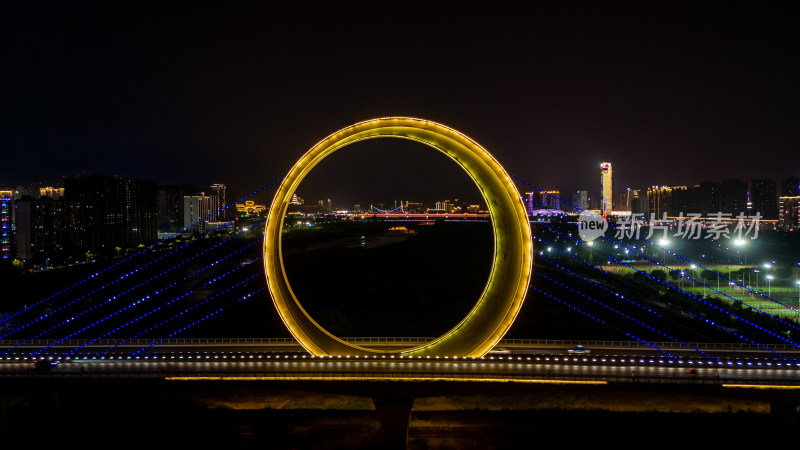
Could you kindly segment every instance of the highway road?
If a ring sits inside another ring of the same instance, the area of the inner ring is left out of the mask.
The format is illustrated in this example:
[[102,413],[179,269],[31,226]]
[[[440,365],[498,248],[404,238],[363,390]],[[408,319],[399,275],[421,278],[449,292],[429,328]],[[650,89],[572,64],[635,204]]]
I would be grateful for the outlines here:
[[[74,346],[58,346],[33,357],[29,348],[13,348],[13,343],[2,342],[3,354],[0,358],[0,378],[50,377],[69,378],[84,377],[196,379],[278,379],[441,380],[596,383],[750,384],[800,386],[800,364],[793,358],[800,358],[797,352],[781,351],[787,358],[737,345],[717,344],[718,349],[699,352],[673,352],[673,358],[652,350],[646,351],[633,343],[595,342],[588,354],[568,353],[577,344],[560,341],[556,343],[524,343],[504,342],[502,353],[494,353],[481,358],[411,358],[385,354],[374,357],[313,357],[288,340],[259,341],[253,340],[195,340],[191,341],[169,341],[137,354],[133,354],[133,348],[142,348],[142,343],[128,343],[104,354],[99,348],[109,349],[108,343],[84,347],[80,352],[66,355]],[[384,342],[380,346],[408,346],[408,342]],[[41,359],[52,361],[54,365],[34,364]]]

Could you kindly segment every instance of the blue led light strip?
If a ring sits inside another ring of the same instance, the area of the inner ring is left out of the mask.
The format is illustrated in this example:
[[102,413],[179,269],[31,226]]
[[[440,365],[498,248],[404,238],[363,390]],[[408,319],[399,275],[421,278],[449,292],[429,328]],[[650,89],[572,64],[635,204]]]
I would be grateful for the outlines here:
[[547,292],[532,285],[529,286],[529,287],[551,299],[556,301],[602,324],[613,328],[629,337],[650,347],[662,353],[674,358],[670,353],[660,348],[646,340],[641,339],[630,333],[617,329],[603,320],[573,305],[554,296]]
[[[663,247],[659,246],[645,238],[639,238],[640,241],[646,242],[650,245],[665,251],[670,254],[685,261],[696,265],[700,269],[707,270],[718,275],[723,279],[730,283],[732,281],[738,287],[740,287],[758,295],[768,300],[793,310],[797,310],[798,309],[773,299],[762,292],[757,291],[749,287],[746,287],[742,284],[738,284],[737,280],[733,280],[716,271],[711,270],[704,266],[696,263],[683,256]],[[577,210],[581,212],[585,210],[567,200],[560,197],[554,194],[549,193],[517,176],[510,175],[515,179],[528,186],[545,193],[550,196],[559,199],[559,201],[563,202],[573,207]],[[610,238],[603,236],[599,237],[617,244],[619,242]],[[743,302],[732,297],[728,296],[735,301],[740,302]],[[650,260],[659,265],[663,265],[656,261]]]
[[[233,252],[228,255],[205,266],[184,277],[180,280],[172,283],[165,287],[155,291],[150,295],[145,296],[136,301],[125,306],[92,323],[49,344],[31,355],[32,356],[40,353],[80,333],[88,330],[106,321],[147,301],[153,296],[163,293],[168,289],[175,286],[212,267],[221,261],[245,250],[259,242],[253,242]],[[219,276],[204,284],[204,287],[208,286],[219,280],[240,269],[243,266],[236,266],[235,268]],[[175,302],[193,293],[191,290],[162,305],[151,311],[151,313]],[[104,303],[88,309],[77,316],[77,318],[103,305],[108,302]],[[50,331],[55,328],[66,323],[66,321],[58,325],[51,328],[40,334],[40,335]],[[146,316],[142,316],[127,323],[130,324]],[[16,348],[34,338],[31,338],[24,342],[12,348]],[[124,328],[119,326],[117,329]]]
[[[609,256],[609,258],[620,264],[630,268],[645,275],[648,278],[664,285],[669,288],[677,291],[697,301],[732,317],[737,320],[741,321],[763,332],[796,346],[799,346],[792,341],[759,325],[745,319],[730,311],[725,310],[719,307],[673,285],[652,276],[648,273],[635,268],[626,263],[620,261],[616,258]],[[731,331],[707,319],[704,319],[706,323],[714,326],[747,342],[787,359],[794,360],[784,355],[777,351],[744,336]],[[585,261],[570,253],[566,253],[570,257],[585,263]],[[576,240],[572,242],[576,245],[586,245],[586,244]],[[565,235],[558,231],[553,229],[557,233],[563,236]],[[564,237],[571,239],[567,236]]]
[[[557,267],[561,270],[569,274],[582,279],[582,280],[594,285],[620,300],[627,302],[641,309],[645,312],[650,313],[662,319],[662,315],[656,311],[631,299],[620,293],[614,291],[598,282],[588,278],[584,277],[577,273],[572,271],[565,267],[558,264],[542,255],[538,257]],[[592,268],[601,271],[603,270],[598,267],[593,265],[583,260],[576,256],[575,258],[582,262],[584,262]],[[533,237],[546,245],[547,245],[544,241],[539,238]],[[559,252],[564,253],[560,249]]]
[[[778,316],[769,313],[758,308],[747,305],[747,307],[761,314],[766,315],[784,325],[800,331],[800,327],[784,320]],[[706,287],[713,291],[718,293],[723,296],[729,298],[737,303],[746,305],[746,303],[714,288],[707,285],[701,281],[689,276],[682,276],[682,278],[696,282],[702,286]],[[617,245],[622,245],[621,242],[601,235],[601,238]],[[677,257],[691,263],[689,259],[665,249],[664,250]],[[538,187],[527,182],[518,177],[512,177],[531,187],[538,189]],[[663,266],[661,263],[642,254],[641,256],[659,266]],[[579,210],[583,210],[582,209],[565,200],[556,197]],[[686,291],[679,289],[677,289],[687,295],[694,297]],[[654,246],[656,245],[645,239],[640,239]],[[582,245],[582,242],[575,240],[576,245]],[[633,268],[633,267],[624,263],[620,263],[628,267]],[[783,304],[774,300],[768,299],[781,305]],[[672,285],[666,283],[662,283],[664,284],[672,288]],[[615,258],[608,256],[615,261],[620,262]],[[778,335],[773,333],[773,334],[781,339],[784,339]],[[634,268],[637,272],[646,273],[638,270]],[[706,269],[702,266],[696,265],[700,268]],[[555,196],[554,194],[549,194],[547,195]],[[722,276],[727,280],[729,278]],[[627,249],[627,247],[623,245],[623,247]],[[711,271],[714,273],[719,273],[717,272]],[[656,246],[658,248],[664,248]]]
[[[184,260],[164,271],[128,289],[117,295],[108,298],[103,302],[88,309],[79,314],[80,316],[90,311],[115,300],[141,286],[161,277],[171,271],[176,269],[224,244],[233,240],[240,234],[245,233],[242,231],[237,234],[230,237],[199,253]],[[125,274],[108,284],[57,308],[52,311],[22,325],[0,337],[1,340],[10,335],[28,327],[74,304],[83,299],[89,298],[90,295],[121,280],[169,255],[169,253],[148,263],[141,267]],[[54,329],[72,320],[68,319],[34,336],[30,337],[25,341],[17,345],[21,345]]]
[[[101,335],[96,337],[80,346],[74,348],[65,354],[70,355],[83,348],[95,342],[138,322],[138,321],[150,316],[161,310],[179,301],[179,300],[194,292],[190,291],[162,305],[156,307]],[[218,293],[213,295],[206,300],[210,300],[216,296],[229,291],[233,287],[238,286],[259,276],[261,274],[256,274]],[[237,267],[205,284],[204,286],[209,286],[215,282],[240,270],[242,266]],[[133,337],[127,339],[122,342],[127,342],[134,338],[151,330],[157,326],[156,325],[140,333]],[[174,314],[159,324],[165,323],[170,320],[179,316]]]
[[[145,254],[150,250],[164,242],[175,238],[179,234],[192,228],[206,220],[201,220],[181,229],[175,236],[165,239],[150,245],[131,255],[126,257],[104,269],[97,272],[33,304],[25,306],[23,309],[0,319],[0,324],[12,319],[22,313],[36,307],[53,298],[68,291],[133,258],[140,255]],[[241,198],[236,202],[240,202],[257,194],[264,190],[269,188],[280,182],[283,178],[283,176]],[[226,206],[223,210],[235,206],[235,202]],[[206,235],[218,231],[213,229],[211,232],[207,232]],[[185,245],[173,250],[178,250],[189,244]]]
[[[721,361],[720,359],[694,347],[643,322],[596,299],[572,287],[566,285],[539,271],[533,270],[533,272],[539,273],[541,276],[550,281],[603,307],[643,327],[685,347],[711,358]],[[667,352],[669,356],[677,359],[678,357]]]
[[[133,352],[132,355],[136,355],[144,351],[157,345],[165,340],[170,338],[198,324],[203,321],[216,315],[223,311],[225,307],[223,306],[205,316],[198,319],[179,329],[174,331],[164,338],[160,338],[152,343]],[[237,302],[241,302],[266,289],[266,287],[261,287],[245,295],[237,300]],[[188,308],[177,316],[173,316],[170,320],[194,309],[210,300],[213,297],[210,297],[205,300]],[[221,292],[215,296],[220,295],[228,290]],[[229,290],[242,283],[240,283],[228,289]]]

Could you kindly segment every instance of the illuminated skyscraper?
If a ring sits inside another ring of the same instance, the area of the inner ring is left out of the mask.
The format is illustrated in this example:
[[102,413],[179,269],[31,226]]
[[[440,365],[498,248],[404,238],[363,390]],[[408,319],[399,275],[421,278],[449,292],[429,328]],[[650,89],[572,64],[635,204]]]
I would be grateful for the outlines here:
[[654,214],[656,219],[661,219],[665,213],[669,217],[677,216],[682,212],[687,215],[689,196],[689,189],[685,186],[660,186],[662,187],[654,186],[647,189],[647,218]]
[[157,240],[157,206],[158,194],[155,182],[150,181],[98,175],[75,175],[64,178],[64,200],[68,202],[76,202],[80,208],[81,244],[85,246],[85,250],[113,252],[116,247],[128,248],[149,244]]
[[556,190],[551,190],[547,191],[540,191],[541,200],[541,204],[543,209],[560,209],[560,191]]
[[217,183],[210,186],[210,207],[211,221],[220,221],[224,220],[228,217],[227,204],[227,190],[225,185]]
[[750,195],[752,203],[752,211],[747,214],[752,215],[756,213],[760,214],[762,218],[774,220],[779,218],[778,211],[778,200],[777,184],[773,179],[756,179],[751,181],[751,190]]
[[158,230],[164,232],[178,232],[184,225],[184,197],[197,195],[201,192],[197,187],[189,185],[180,186],[178,185],[167,185],[158,187],[158,198],[157,202],[158,220]]
[[575,191],[572,196],[572,202],[573,206],[577,211],[581,211],[589,209],[590,207],[588,191]]
[[12,224],[13,202],[13,191],[9,189],[10,190],[0,190],[0,259],[8,259],[11,255]]
[[86,236],[82,223],[82,216],[83,210],[78,203],[61,200],[54,200],[48,197],[37,199],[30,198],[23,200],[17,201],[15,205],[16,235],[16,258],[38,264],[59,263],[79,261],[83,256],[85,246],[83,245],[82,236]]
[[747,197],[747,183],[740,180],[731,179],[722,181],[722,188],[720,194],[720,212],[731,214],[734,218],[741,213],[746,213]]
[[778,229],[785,231],[795,231],[800,229],[800,196],[781,196],[779,199],[779,216]]
[[524,201],[528,215],[531,215],[532,211],[536,209],[539,209],[539,206],[535,204],[534,192],[526,192],[524,196]]
[[204,222],[210,220],[211,210],[211,198],[202,194],[198,196],[184,196],[184,219],[183,224],[184,228],[192,227],[203,230]]
[[601,184],[602,188],[601,195],[601,208],[604,218],[612,212],[612,198],[613,194],[612,185],[612,164],[604,161],[601,165]]

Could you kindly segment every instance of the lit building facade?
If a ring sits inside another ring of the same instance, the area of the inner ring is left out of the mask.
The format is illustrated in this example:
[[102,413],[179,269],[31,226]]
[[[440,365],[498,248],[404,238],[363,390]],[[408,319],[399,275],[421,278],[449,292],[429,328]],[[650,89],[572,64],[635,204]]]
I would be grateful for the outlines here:
[[720,197],[720,211],[727,214],[731,214],[732,217],[736,217],[741,213],[746,213],[747,209],[747,183],[740,180],[731,179],[729,180],[723,180],[721,184],[722,187]]
[[77,175],[64,178],[64,201],[77,203],[80,209],[81,241],[87,251],[113,253],[117,247],[130,248],[152,243],[157,240],[157,206],[158,194],[155,182],[143,180],[97,175]]
[[546,191],[540,191],[542,209],[560,209],[560,192],[557,190],[550,190]]
[[791,197],[800,196],[800,178],[793,176],[782,179],[781,196],[786,197]]
[[721,212],[720,201],[722,190],[722,186],[719,182],[705,181],[691,187],[690,192],[691,203],[690,210],[694,213],[698,213],[704,217],[708,217],[713,214]]
[[227,206],[227,189],[225,185],[217,183],[210,186],[210,198],[211,220],[216,221],[223,221],[229,217],[229,212]]
[[0,259],[8,259],[12,257],[12,247],[14,235],[14,202],[12,190],[0,190]]
[[167,185],[158,187],[158,200],[157,205],[158,215],[157,226],[159,231],[164,232],[176,232],[183,228],[184,224],[184,197],[196,195],[200,193],[199,189],[194,186],[184,185]]
[[800,230],[800,196],[781,196],[779,199],[779,210],[778,229],[785,231],[796,231]]
[[204,222],[210,219],[211,213],[211,199],[209,196],[201,195],[197,195],[193,196],[184,196],[184,214],[183,227],[185,228],[198,227],[196,226],[202,227]]
[[612,166],[610,162],[603,162],[601,165],[601,210],[604,218],[610,214],[613,208],[612,203],[613,199]]
[[750,198],[751,200],[751,212],[747,215],[752,215],[759,213],[763,219],[775,220],[778,219],[778,202],[777,183],[771,179],[756,179],[751,182]]
[[572,203],[574,207],[577,211],[581,211],[590,209],[589,195],[588,191],[575,191],[572,196]]
[[82,260],[85,247],[83,240],[85,233],[82,224],[82,209],[78,203],[44,197],[40,199],[28,199],[17,201],[15,205],[16,257],[37,264],[74,262]]
[[54,199],[61,199],[64,195],[64,187],[60,188],[56,187],[47,186],[39,188],[39,197],[46,197]]
[[647,219],[654,215],[656,219],[662,219],[665,215],[669,217],[678,216],[681,212],[688,214],[688,210],[689,192],[686,186],[674,186],[670,187],[666,186],[654,186],[647,189]]
[[538,209],[538,205],[535,204],[535,196],[533,192],[525,192],[524,195],[523,200],[525,204],[527,213],[528,213],[529,217],[535,209]]
[[262,212],[266,210],[266,205],[259,205],[255,204],[253,200],[246,200],[245,203],[236,203],[236,209],[238,213],[247,215],[252,214],[257,214]]

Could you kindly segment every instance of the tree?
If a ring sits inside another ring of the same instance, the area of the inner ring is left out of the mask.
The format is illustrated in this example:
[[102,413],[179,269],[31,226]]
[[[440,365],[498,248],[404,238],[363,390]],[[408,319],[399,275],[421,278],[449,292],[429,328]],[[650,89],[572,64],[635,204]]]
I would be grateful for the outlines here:
[[716,278],[717,274],[711,270],[705,269],[701,272],[701,278],[705,280],[712,280]]

